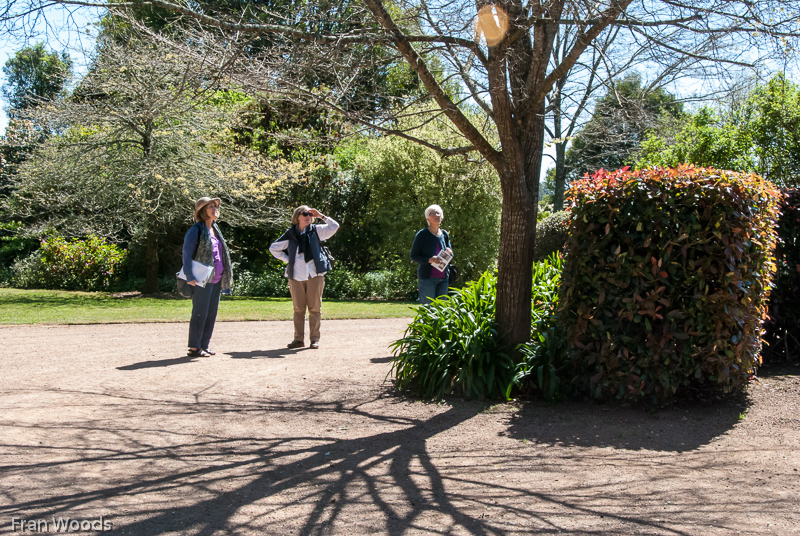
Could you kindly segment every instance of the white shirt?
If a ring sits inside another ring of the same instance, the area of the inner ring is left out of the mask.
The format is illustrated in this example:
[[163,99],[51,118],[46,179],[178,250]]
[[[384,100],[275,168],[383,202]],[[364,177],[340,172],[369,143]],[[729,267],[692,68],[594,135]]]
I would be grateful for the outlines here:
[[[301,262],[296,257],[293,269],[293,275],[292,279],[298,281],[304,281],[317,276],[315,261]],[[288,264],[284,275],[288,278],[288,267],[289,257],[287,252],[289,239],[272,242],[269,248],[270,253],[276,258]],[[333,236],[340,226],[333,218],[327,217],[324,220],[325,224],[315,226],[316,232],[320,241],[326,240]],[[305,234],[306,230],[303,230],[301,234]]]

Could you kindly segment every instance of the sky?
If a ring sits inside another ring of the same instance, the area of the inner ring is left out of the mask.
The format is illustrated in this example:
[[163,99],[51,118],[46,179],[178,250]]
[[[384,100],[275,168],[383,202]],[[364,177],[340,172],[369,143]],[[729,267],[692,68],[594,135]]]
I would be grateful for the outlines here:
[[[56,52],[67,51],[72,58],[75,75],[79,76],[86,71],[86,60],[94,46],[94,28],[93,23],[99,20],[100,15],[99,10],[84,8],[76,10],[68,15],[63,8],[54,7],[45,10],[45,17],[35,26],[33,34],[27,39],[15,38],[11,36],[0,37],[0,66],[4,66],[8,59],[22,48],[44,42],[47,48]],[[5,110],[8,104],[0,96],[0,104],[3,108],[0,112],[0,135],[4,134],[8,121]],[[0,69],[0,85],[5,84],[6,80],[4,74]]]
[[[79,77],[86,72],[88,59],[94,46],[95,23],[100,19],[101,9],[75,8],[70,14],[63,7],[55,6],[45,11],[45,17],[35,26],[33,35],[26,40],[15,39],[8,37],[0,37],[0,66],[4,65],[7,60],[17,51],[26,46],[44,42],[49,49],[58,52],[67,51],[73,59],[74,74]],[[554,166],[554,146],[548,144],[545,148],[545,156],[542,163],[542,179],[546,170]],[[3,109],[0,113],[0,135],[4,134],[8,121],[5,111],[7,104],[0,96],[0,104]],[[690,88],[684,87],[674,89],[678,94],[687,92]],[[0,70],[0,85],[5,83],[5,77]]]

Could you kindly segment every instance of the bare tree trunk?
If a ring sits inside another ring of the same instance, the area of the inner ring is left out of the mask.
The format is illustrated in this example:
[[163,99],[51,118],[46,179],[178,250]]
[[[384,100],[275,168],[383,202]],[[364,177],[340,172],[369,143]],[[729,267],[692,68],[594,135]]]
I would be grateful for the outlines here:
[[159,238],[157,228],[153,219],[152,216],[146,237],[146,243],[145,280],[142,292],[144,294],[152,294],[158,291],[159,258],[158,253]]
[[564,204],[564,198],[566,178],[565,160],[566,142],[563,142],[556,144],[556,160],[553,201],[554,211],[558,211],[563,210]]
[[517,134],[516,146],[521,148],[522,166],[515,166],[509,161],[509,169],[501,172],[501,184],[503,195],[501,222],[501,237],[499,250],[496,313],[496,319],[502,340],[511,348],[530,339],[531,328],[531,297],[532,275],[538,205],[538,191],[544,135],[544,102],[525,129]]
[[[519,172],[509,171],[502,181],[503,196],[496,305],[496,319],[502,339],[511,347],[529,339],[531,326],[530,311],[532,276],[532,255],[535,232],[536,203],[525,186],[525,177]],[[524,316],[521,311],[527,312]]]

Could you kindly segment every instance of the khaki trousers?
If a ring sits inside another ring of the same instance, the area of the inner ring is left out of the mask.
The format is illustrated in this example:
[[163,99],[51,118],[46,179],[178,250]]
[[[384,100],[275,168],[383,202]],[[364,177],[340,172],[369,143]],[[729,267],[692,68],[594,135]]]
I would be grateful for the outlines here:
[[321,308],[321,300],[325,283],[325,276],[317,276],[304,281],[288,280],[293,305],[294,341],[304,341],[304,326],[306,309],[308,309],[309,315],[310,342],[317,342],[320,338]]

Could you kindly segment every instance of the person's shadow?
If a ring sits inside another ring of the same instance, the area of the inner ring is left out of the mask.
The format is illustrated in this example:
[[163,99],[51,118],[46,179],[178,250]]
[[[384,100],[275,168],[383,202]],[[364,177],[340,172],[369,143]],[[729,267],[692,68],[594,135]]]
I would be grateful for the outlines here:
[[224,355],[228,355],[233,359],[282,359],[307,349],[308,348],[296,348],[298,349],[280,348],[282,349],[264,350],[259,350],[244,352],[225,352]]
[[198,360],[195,357],[183,356],[182,357],[159,360],[144,361],[124,366],[117,367],[117,370],[135,370],[148,368],[163,367],[188,363]]
[[[260,350],[245,352],[228,352],[221,354],[229,356],[233,359],[281,359],[308,348],[291,349],[283,348],[284,349],[264,350]],[[182,357],[159,360],[149,360],[118,367],[117,370],[122,370],[126,371],[159,367],[164,367],[189,363],[198,361],[198,358],[194,357],[182,356]],[[205,360],[210,358],[201,358]]]

